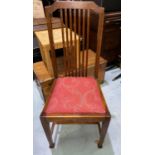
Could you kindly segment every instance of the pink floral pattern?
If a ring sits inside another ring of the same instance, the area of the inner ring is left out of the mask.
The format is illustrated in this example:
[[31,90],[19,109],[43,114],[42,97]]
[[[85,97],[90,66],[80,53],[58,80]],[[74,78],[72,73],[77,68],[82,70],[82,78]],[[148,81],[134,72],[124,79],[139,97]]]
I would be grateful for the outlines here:
[[47,104],[48,104],[45,110],[44,111],[45,114],[63,114],[67,113],[76,114],[81,113],[79,114],[86,113],[97,113],[102,114],[106,112],[106,109],[103,104],[97,84],[96,80],[94,78],[90,77],[62,77],[64,78],[59,78],[57,79],[52,93]]

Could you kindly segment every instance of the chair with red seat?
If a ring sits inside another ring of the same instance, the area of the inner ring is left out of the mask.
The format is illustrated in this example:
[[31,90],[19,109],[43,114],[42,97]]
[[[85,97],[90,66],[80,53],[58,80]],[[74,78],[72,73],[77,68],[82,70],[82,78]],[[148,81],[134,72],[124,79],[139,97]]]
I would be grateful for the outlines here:
[[[100,136],[98,144],[98,147],[101,148],[108,128],[111,117],[104,98],[99,85],[95,78],[99,77],[98,76],[98,71],[103,29],[104,9],[97,6],[94,2],[70,1],[62,2],[64,1],[57,1],[52,5],[45,8],[49,38],[50,42],[52,64],[55,78],[51,90],[50,95],[46,103],[40,116],[41,122],[50,146],[52,148],[54,147],[54,143],[52,139],[52,134],[55,124],[97,124],[99,128],[99,132]],[[56,10],[60,10],[60,15],[62,27],[62,39],[63,43],[65,76],[60,78],[58,75],[58,69],[54,46],[52,30],[52,15]],[[87,77],[87,73],[89,48],[89,37],[91,25],[91,17],[94,13],[98,15],[98,29],[96,51],[96,56],[94,73],[94,77]],[[80,46],[80,52],[77,51],[78,46]],[[52,128],[50,128],[50,123],[52,123]]]

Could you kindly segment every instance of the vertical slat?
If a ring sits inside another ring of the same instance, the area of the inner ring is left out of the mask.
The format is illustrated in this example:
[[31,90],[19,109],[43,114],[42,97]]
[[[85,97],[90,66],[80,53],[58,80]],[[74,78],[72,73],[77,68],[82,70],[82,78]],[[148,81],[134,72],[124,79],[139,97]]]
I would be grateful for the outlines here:
[[74,46],[75,60],[75,65],[76,69],[75,74],[77,77],[77,53],[78,55],[77,50],[77,45],[76,32],[76,24],[77,26],[76,22],[77,24],[76,17],[76,9],[74,9],[74,44],[75,48]]
[[88,8],[87,13],[87,33],[86,46],[86,65],[85,76],[87,76],[88,60],[88,56],[89,42],[89,38],[90,24],[90,11]]
[[70,76],[70,72],[69,59],[69,48],[68,35],[68,24],[67,13],[67,9],[63,9],[65,10],[65,23],[66,27],[65,25],[66,29],[66,41],[65,39],[66,43],[66,58],[67,60],[66,59],[67,63],[68,76]]
[[[80,45],[81,31],[81,11],[79,8],[78,13],[78,28],[79,42],[79,47],[80,49]],[[79,67],[78,71],[79,73],[78,74],[80,77],[81,73],[81,53],[79,48],[79,58],[78,62],[79,66],[77,67]]]
[[84,64],[85,50],[85,10],[83,10],[83,16],[82,29],[82,76],[84,76],[84,67],[85,69]]
[[70,65],[71,69],[71,74],[73,77],[74,73],[74,62],[75,64],[74,58],[74,54],[72,50],[73,49],[73,45],[72,34],[72,11],[73,10],[69,9],[69,19],[70,25],[69,23],[70,27],[70,63],[71,67]]
[[60,9],[60,14],[61,24],[62,38],[63,45],[64,57],[64,63],[65,77],[67,75],[67,71],[66,60],[66,47],[64,39],[64,31],[63,18],[63,11],[64,10]]

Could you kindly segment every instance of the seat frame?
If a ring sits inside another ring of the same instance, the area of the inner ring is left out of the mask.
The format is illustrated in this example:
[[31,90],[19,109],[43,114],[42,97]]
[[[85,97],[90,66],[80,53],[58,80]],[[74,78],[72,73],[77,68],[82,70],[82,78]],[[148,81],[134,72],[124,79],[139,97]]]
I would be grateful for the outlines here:
[[[54,114],[48,115],[48,116],[44,114],[44,110],[46,107],[48,103],[48,98],[45,104],[44,108],[40,116],[41,123],[48,141],[49,143],[49,147],[53,149],[55,145],[53,141],[52,136],[55,125],[56,124],[95,124],[98,126],[99,132],[100,137],[98,143],[98,147],[101,148],[110,122],[111,116],[107,106],[99,84],[98,85],[98,89],[99,89],[103,104],[106,109],[106,113],[102,114],[95,114],[90,113],[80,114],[62,114],[64,113],[58,114]],[[55,10],[60,9],[91,9],[99,14],[98,32],[97,37],[98,40],[97,45],[96,55],[95,68],[94,74],[96,78],[98,77],[98,73],[99,63],[100,54],[102,38],[103,26],[104,12],[104,8],[98,7],[94,2],[70,1],[62,2],[64,1],[57,1],[52,5],[45,8],[45,11],[47,20],[47,24],[49,35],[50,44],[51,50],[51,55],[53,66],[56,66],[54,51],[53,42],[52,32],[51,30],[52,26],[51,22],[51,18],[50,14],[54,12]],[[54,67],[54,75],[56,79],[58,76],[56,67]],[[53,91],[53,89],[55,85],[55,81],[54,79],[51,89],[51,94]],[[81,74],[80,76],[87,76],[87,73],[85,74]],[[52,127],[49,126],[52,121]],[[74,76],[71,74],[67,76]],[[87,72],[87,70],[82,70],[85,71]],[[79,74],[75,75],[79,76]]]

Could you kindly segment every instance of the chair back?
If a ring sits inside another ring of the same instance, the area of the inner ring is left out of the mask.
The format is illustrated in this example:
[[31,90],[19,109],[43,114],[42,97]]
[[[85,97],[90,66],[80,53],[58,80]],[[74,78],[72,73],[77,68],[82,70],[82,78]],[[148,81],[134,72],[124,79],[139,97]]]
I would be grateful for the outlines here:
[[95,77],[98,78],[99,61],[101,49],[102,37],[103,30],[104,12],[104,8],[97,6],[94,2],[88,1],[57,1],[50,6],[45,7],[45,12],[47,20],[48,34],[49,35],[51,59],[52,59],[53,70],[55,78],[59,77],[58,76],[58,64],[55,51],[54,38],[53,33],[52,22],[53,14],[55,11],[59,11],[61,24],[61,34],[63,46],[63,63],[65,76],[87,76],[88,60],[89,49],[90,45],[89,46],[90,34],[91,24],[93,24],[93,21],[91,21],[91,15],[92,15],[96,14],[98,19],[97,28],[97,38],[96,52],[95,50],[96,56],[94,64],[95,67],[94,72]]

